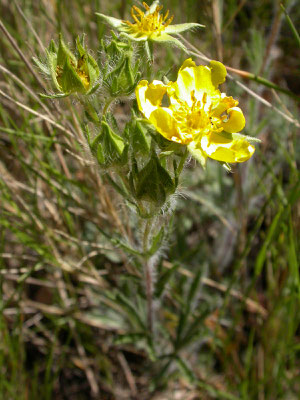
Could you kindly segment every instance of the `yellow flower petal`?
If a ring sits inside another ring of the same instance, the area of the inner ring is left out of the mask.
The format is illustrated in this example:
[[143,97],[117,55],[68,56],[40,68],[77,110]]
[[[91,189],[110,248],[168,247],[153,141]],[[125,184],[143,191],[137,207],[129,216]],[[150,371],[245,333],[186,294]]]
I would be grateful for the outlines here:
[[179,72],[184,69],[190,67],[196,67],[196,65],[194,61],[190,58],[188,59],[186,59],[183,63],[179,70]]
[[137,86],[136,91],[136,96],[139,109],[143,113],[145,117],[149,119],[150,115],[156,108],[160,107],[163,97],[167,90],[167,86],[160,81],[156,80],[149,84],[147,80],[141,80]]
[[255,149],[247,140],[241,139],[230,139],[223,136],[217,133],[213,133],[209,136],[202,136],[200,143],[202,149],[207,155],[209,157],[216,160],[229,163],[243,162],[248,160],[254,153]]
[[222,92],[221,97],[217,103],[216,102],[215,106],[212,111],[213,111],[213,116],[217,116],[218,117],[224,112],[227,110],[237,106],[238,105],[238,101],[232,98],[231,95],[229,98],[224,92],[223,94]]
[[211,75],[211,71],[209,67],[205,66],[192,66],[194,63],[188,59],[184,63],[179,71],[177,80],[175,84],[177,87],[176,94],[181,100],[185,101],[190,105],[192,104],[191,95],[193,90],[197,99],[201,101],[204,93],[206,93],[211,96],[221,96],[220,92],[216,89],[212,82]]
[[244,128],[245,124],[245,119],[242,110],[238,107],[233,107],[229,109],[228,108],[227,112],[229,116],[228,121],[226,122],[221,123],[220,127],[223,127],[226,132],[233,133],[238,132]]
[[171,109],[163,107],[155,109],[151,114],[149,120],[156,128],[159,133],[167,139],[178,143],[182,143],[178,132],[178,128]]
[[[248,160],[253,154],[255,149],[244,136],[237,133],[245,127],[245,119],[242,111],[238,106],[238,101],[219,91],[216,87],[224,81],[226,74],[226,69],[221,63],[212,62],[210,66],[196,66],[192,59],[187,59],[180,68],[176,82],[170,82],[166,85],[159,81],[154,81],[150,84],[146,81],[141,81],[137,87],[136,94],[139,108],[145,116],[156,128],[159,133],[167,139],[188,146],[189,152],[204,166],[207,157],[220,161],[228,163],[243,162]],[[169,106],[160,107],[165,94],[168,99]]]
[[225,82],[225,80],[227,73],[225,66],[220,62],[213,60],[210,63],[211,73],[211,77],[213,85],[217,88],[219,85]]

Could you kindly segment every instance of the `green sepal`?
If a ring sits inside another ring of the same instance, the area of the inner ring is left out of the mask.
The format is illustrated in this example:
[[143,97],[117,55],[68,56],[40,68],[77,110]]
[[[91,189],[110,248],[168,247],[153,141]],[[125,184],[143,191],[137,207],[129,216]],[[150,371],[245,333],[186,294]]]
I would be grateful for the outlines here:
[[115,28],[119,28],[120,26],[124,25],[123,21],[119,19],[112,17],[110,17],[100,13],[95,13],[98,17],[102,19],[102,20],[110,25]]
[[70,59],[73,64],[76,65],[77,63],[76,57],[75,56],[66,45],[63,40],[61,34],[59,34],[59,45],[57,53],[57,65],[63,67],[66,59]]
[[41,98],[50,99],[58,99],[66,97],[70,96],[69,95],[69,93],[59,93],[51,95],[43,94],[44,93],[39,93],[39,95]]
[[100,83],[98,83],[92,87],[87,93],[89,95],[90,95],[96,92],[99,87],[100,87]]
[[79,37],[79,35],[76,39],[76,47],[80,58],[86,55],[86,51],[84,47],[83,46],[83,37],[81,41]]
[[169,174],[161,165],[155,153],[153,153],[152,157],[146,165],[138,174],[137,179],[136,192],[137,198],[149,201],[155,203],[160,206],[166,201],[167,195],[174,193],[175,189],[175,186],[172,179]]
[[232,170],[230,164],[226,163],[227,162],[218,161],[223,168],[228,172],[232,172]]
[[84,103],[85,110],[85,114],[87,118],[91,121],[95,123],[99,123],[100,121],[96,110],[92,103],[91,103],[88,101]]
[[218,132],[218,135],[222,136],[227,139],[234,140],[245,140],[249,142],[250,144],[253,143],[261,143],[261,140],[255,137],[250,136],[241,134],[239,133],[231,133],[224,131],[220,131],[222,132]]
[[189,53],[188,49],[186,47],[181,41],[174,37],[166,33],[163,33],[159,36],[152,40],[156,42],[163,42],[168,43],[174,45],[182,50],[187,53]]
[[179,34],[188,30],[190,30],[198,28],[203,28],[206,26],[196,23],[184,23],[182,24],[172,24],[167,26],[165,30],[166,33],[169,34]]
[[48,49],[49,52],[52,52],[56,54],[58,50],[57,46],[53,39],[51,39]]
[[79,37],[77,37],[76,41],[76,45],[78,53],[80,58],[77,63],[77,68],[80,69],[86,73],[86,74],[89,78],[90,84],[89,82],[89,87],[93,89],[94,84],[97,80],[99,78],[100,72],[98,65],[94,58],[89,54],[88,53],[81,43]]
[[147,133],[147,131],[139,121],[135,121],[134,118],[134,114],[133,117],[133,123],[132,121],[130,128],[129,126],[129,131],[128,138],[131,144],[132,148],[135,153],[149,154],[150,150],[151,138]]
[[[87,59],[86,59],[88,74],[90,81],[90,86],[91,90],[93,90],[94,84],[99,78],[100,74],[100,71],[97,63],[93,57],[89,54],[87,54]],[[91,92],[90,90],[89,95]],[[98,86],[99,88],[99,83]]]
[[100,165],[105,164],[105,157],[102,144],[100,143],[98,143],[97,146],[96,154],[97,160]]
[[81,92],[85,94],[86,90],[81,80],[74,67],[71,63],[69,58],[66,58],[65,61],[62,72],[61,79],[61,85],[63,92],[67,93],[76,92]]
[[36,65],[41,71],[47,75],[50,75],[51,74],[49,68],[50,67],[46,64],[45,64],[38,59],[39,58],[33,57],[32,58],[32,59]]
[[202,152],[201,148],[197,148],[195,142],[191,142],[187,147],[190,153],[201,165],[205,170],[206,167],[206,163],[207,157],[203,151]]
[[128,158],[129,148],[129,144],[126,144],[121,155],[119,163],[121,164],[119,165],[124,165],[128,163]]
[[102,140],[103,146],[105,150],[106,157],[113,160],[114,159],[119,158],[122,154],[125,146],[124,141],[120,136],[114,133],[108,124],[104,121],[101,122],[102,130]]
[[57,80],[57,75],[56,71],[57,65],[57,54],[50,51],[46,50],[47,60],[47,62],[50,74],[53,82],[56,89],[61,92],[62,90],[60,85]]

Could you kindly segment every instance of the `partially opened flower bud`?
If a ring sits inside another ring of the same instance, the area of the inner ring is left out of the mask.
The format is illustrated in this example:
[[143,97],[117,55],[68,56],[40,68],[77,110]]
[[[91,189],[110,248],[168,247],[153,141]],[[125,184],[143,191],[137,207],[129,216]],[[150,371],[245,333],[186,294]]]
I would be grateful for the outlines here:
[[99,68],[94,58],[89,54],[80,41],[78,37],[76,41],[77,53],[75,56],[64,42],[61,35],[59,35],[59,42],[58,49],[55,43],[52,40],[49,47],[46,51],[47,57],[47,61],[46,65],[35,59],[36,64],[42,69],[42,71],[51,76],[53,84],[60,94],[47,97],[61,97],[76,93],[89,94],[94,91],[99,85],[97,84],[100,74]]

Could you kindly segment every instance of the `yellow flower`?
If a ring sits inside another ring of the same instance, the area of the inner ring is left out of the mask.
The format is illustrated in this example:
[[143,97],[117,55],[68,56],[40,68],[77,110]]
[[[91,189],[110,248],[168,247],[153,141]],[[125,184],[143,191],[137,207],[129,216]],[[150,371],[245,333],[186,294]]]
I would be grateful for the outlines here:
[[[155,127],[159,133],[169,140],[187,146],[192,155],[204,166],[208,157],[226,163],[244,162],[252,156],[255,149],[249,142],[259,140],[237,133],[245,127],[245,119],[242,111],[238,106],[238,101],[221,93],[218,87],[225,79],[227,73],[224,65],[216,61],[212,61],[209,66],[197,66],[191,59],[187,59],[180,68],[176,82],[165,83],[156,80],[149,84],[146,80],[140,81],[136,89],[136,95],[139,109],[143,114]],[[162,107],[163,98],[169,103]]]
[[164,16],[161,12],[163,6],[159,6],[159,1],[155,0],[150,7],[144,1],[143,4],[145,12],[135,6],[132,7],[131,14],[133,21],[125,21],[99,13],[95,14],[130,39],[136,41],[147,41],[168,42],[178,46],[185,50],[186,50],[185,46],[177,39],[171,36],[171,34],[178,34],[187,30],[204,26],[197,23],[188,23],[172,25],[173,16],[169,17],[169,11],[167,11]]

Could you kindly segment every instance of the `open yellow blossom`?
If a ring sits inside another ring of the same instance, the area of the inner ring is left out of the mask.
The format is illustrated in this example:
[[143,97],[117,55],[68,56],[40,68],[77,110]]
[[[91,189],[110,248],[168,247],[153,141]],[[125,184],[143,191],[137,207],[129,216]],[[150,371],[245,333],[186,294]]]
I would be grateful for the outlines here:
[[[225,79],[227,73],[224,65],[216,61],[212,61],[209,66],[197,66],[191,59],[187,59],[179,69],[177,81],[166,84],[156,80],[149,84],[146,80],[140,81],[136,89],[136,95],[139,109],[143,114],[155,127],[159,133],[169,140],[187,146],[193,156],[204,165],[208,157],[227,163],[243,162],[249,159],[256,149],[249,143],[257,139],[236,133],[245,127],[245,119],[242,111],[238,106],[238,101],[221,93],[218,87]],[[163,97],[169,104],[162,106]]]
[[188,23],[172,25],[173,16],[169,17],[169,10],[164,15],[161,11],[163,7],[159,5],[159,1],[155,0],[150,7],[143,1],[143,5],[146,11],[142,11],[139,7],[133,6],[131,10],[131,14],[133,21],[125,21],[99,13],[95,14],[123,34],[132,40],[137,41],[146,41],[169,42],[182,48],[182,49],[186,50],[185,46],[177,39],[171,36],[173,34],[178,34],[187,30],[204,26],[197,23]]

